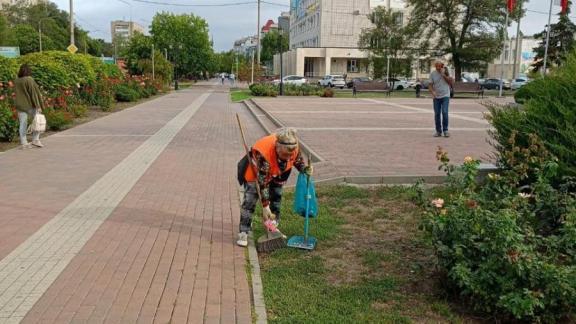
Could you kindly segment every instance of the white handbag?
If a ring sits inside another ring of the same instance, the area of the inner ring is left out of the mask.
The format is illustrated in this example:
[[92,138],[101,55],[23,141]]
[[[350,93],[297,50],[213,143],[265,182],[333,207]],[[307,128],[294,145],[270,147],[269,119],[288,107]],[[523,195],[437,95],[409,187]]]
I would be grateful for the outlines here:
[[32,132],[37,132],[42,133],[46,131],[46,119],[44,115],[40,112],[36,113],[33,119],[32,123],[30,127]]

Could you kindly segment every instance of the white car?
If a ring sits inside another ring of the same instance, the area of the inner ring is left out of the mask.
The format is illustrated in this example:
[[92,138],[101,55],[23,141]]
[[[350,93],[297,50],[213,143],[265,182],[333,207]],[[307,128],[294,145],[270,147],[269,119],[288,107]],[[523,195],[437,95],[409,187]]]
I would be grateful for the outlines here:
[[318,81],[318,86],[331,87],[337,87],[341,89],[342,89],[347,86],[343,76],[341,75],[327,75],[322,79]]
[[[288,76],[283,77],[283,84],[289,84],[300,85],[304,84],[308,82],[307,79],[301,76],[292,75],[288,75]],[[276,85],[280,84],[280,79],[276,79],[271,82]]]
[[410,81],[393,78],[391,78],[389,84],[391,88],[393,86],[394,91],[395,90],[403,90],[409,88],[410,85],[409,82]]
[[510,88],[513,90],[517,90],[529,82],[529,80],[525,78],[517,78],[511,82]]

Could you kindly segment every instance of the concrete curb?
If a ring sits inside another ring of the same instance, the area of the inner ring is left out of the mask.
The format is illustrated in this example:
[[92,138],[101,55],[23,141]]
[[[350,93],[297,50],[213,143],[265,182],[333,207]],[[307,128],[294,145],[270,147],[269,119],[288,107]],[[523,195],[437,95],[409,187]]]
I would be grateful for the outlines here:
[[[256,249],[255,242],[252,232],[249,234],[248,245],[248,260],[250,264],[251,272],[251,280],[252,284],[251,288],[252,296],[252,301],[256,318],[253,318],[253,321],[258,324],[267,324],[267,314],[263,291],[263,285],[261,277],[261,272],[259,262],[258,253]],[[244,191],[242,187],[238,187],[238,196],[240,205],[242,205]]]

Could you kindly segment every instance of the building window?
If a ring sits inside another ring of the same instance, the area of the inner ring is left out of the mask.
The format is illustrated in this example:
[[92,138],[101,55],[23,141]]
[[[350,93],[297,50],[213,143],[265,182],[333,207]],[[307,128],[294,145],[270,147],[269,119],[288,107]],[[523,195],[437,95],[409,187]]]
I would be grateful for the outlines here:
[[357,60],[353,59],[355,60],[348,60],[347,63],[347,72],[350,73],[358,73],[359,71],[358,64]]
[[396,25],[401,26],[403,26],[403,18],[404,14],[401,12],[397,12],[395,13],[394,14],[394,18]]

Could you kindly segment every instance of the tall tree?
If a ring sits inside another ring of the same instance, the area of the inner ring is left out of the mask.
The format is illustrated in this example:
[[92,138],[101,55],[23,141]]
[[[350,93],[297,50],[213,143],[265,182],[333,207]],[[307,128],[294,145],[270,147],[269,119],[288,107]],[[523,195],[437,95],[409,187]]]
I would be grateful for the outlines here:
[[[454,65],[457,80],[461,80],[462,69],[476,69],[485,67],[487,63],[495,59],[501,52],[501,42],[503,35],[507,5],[507,1],[499,0],[437,0],[433,1],[427,0],[407,0],[408,6],[412,9],[410,24],[419,31],[422,40],[420,46],[425,51],[437,56],[450,54]],[[510,21],[523,14],[517,7],[510,17]]]
[[176,72],[178,76],[187,75],[202,76],[206,71],[210,71],[213,63],[213,52],[211,42],[209,36],[208,24],[205,20],[192,14],[185,14],[177,15],[163,12],[156,15],[153,19],[151,30],[152,40],[159,50],[167,49],[171,60],[176,66]]
[[[560,17],[558,23],[551,24],[547,63],[547,67],[557,67],[562,65],[566,60],[570,52],[575,48],[576,42],[574,38],[576,35],[576,25],[569,19],[571,1],[568,1],[568,7],[565,12],[559,14]],[[546,30],[534,35],[534,38],[541,39],[538,47],[534,48],[536,54],[534,62],[532,66],[534,72],[540,71],[543,67],[545,52],[546,39],[547,35],[547,30]]]
[[407,75],[407,70],[410,70],[410,58],[413,52],[413,48],[414,30],[413,26],[403,24],[403,14],[398,11],[379,6],[370,13],[368,17],[372,23],[372,27],[363,30],[359,40],[359,47],[369,50],[370,55],[370,59],[374,68],[374,77],[379,78],[386,75],[386,70],[388,67],[387,60],[391,60],[389,75],[393,77],[399,74]]
[[264,35],[262,39],[261,46],[262,46],[261,53],[261,58],[262,62],[269,63],[273,62],[274,55],[278,54],[281,50],[284,51],[288,50],[289,46],[289,40],[287,34],[281,34],[276,30],[272,30]]

